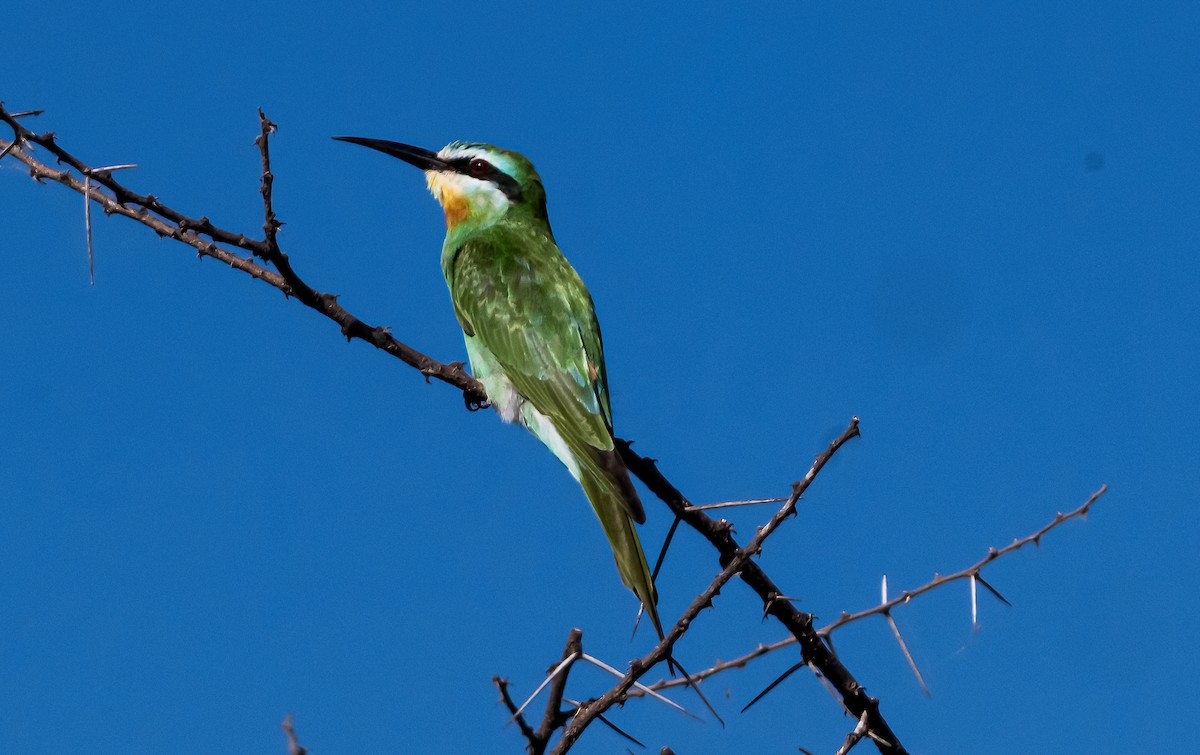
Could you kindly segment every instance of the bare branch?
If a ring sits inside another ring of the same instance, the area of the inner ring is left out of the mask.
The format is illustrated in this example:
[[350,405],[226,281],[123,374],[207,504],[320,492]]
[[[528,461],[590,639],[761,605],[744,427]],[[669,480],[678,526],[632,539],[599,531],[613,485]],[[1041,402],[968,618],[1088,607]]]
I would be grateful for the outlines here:
[[[461,363],[443,364],[397,340],[384,328],[369,325],[340,305],[337,296],[316,291],[300,278],[269,233],[266,240],[261,241],[217,227],[206,217],[192,218],[162,203],[152,195],[139,195],[105,173],[96,171],[58,145],[53,133],[37,134],[27,129],[0,105],[0,120],[12,128],[15,136],[12,144],[0,139],[0,148],[27,166],[33,179],[54,181],[97,202],[107,214],[123,216],[148,227],[161,237],[170,238],[192,247],[202,257],[211,257],[273,287],[335,322],[347,338],[363,340],[416,369],[427,379],[434,378],[460,389],[469,408],[478,408],[486,403],[486,394],[481,385],[465,372]],[[56,170],[35,158],[20,146],[21,142],[37,145],[47,150],[60,163],[68,166],[68,170]],[[269,155],[264,152],[264,209],[267,219],[264,226],[276,224],[269,202],[270,188]],[[224,248],[222,244],[249,252],[253,258],[244,258]],[[276,267],[278,274],[254,262],[254,256]],[[263,116],[260,124],[265,132],[273,131],[273,124]],[[86,185],[72,174],[72,170],[91,179]],[[260,136],[260,151],[265,150],[266,136]]]
[[529,725],[511,697],[508,690],[509,681],[498,676],[493,676],[492,682],[499,692],[503,703],[512,715],[513,719],[529,744],[527,750],[533,755],[544,751],[544,744],[542,750],[534,750],[534,744],[537,739],[537,735]]
[[573,660],[582,656],[582,631],[578,628],[573,628],[570,632],[563,653],[564,660],[559,664],[562,671],[554,677],[554,681],[551,687],[542,722],[537,733],[537,738],[543,751],[555,731],[565,723],[568,715],[561,710],[568,674]]
[[844,614],[835,621],[819,630],[821,636],[827,636],[839,628],[873,615],[884,615],[893,608],[954,581],[973,578],[977,579],[995,594],[1002,602],[1009,603],[1002,596],[979,578],[982,569],[993,562],[1030,544],[1039,544],[1042,537],[1065,522],[1086,516],[1091,507],[1108,491],[1108,485],[1102,485],[1100,489],[1093,493],[1081,506],[1066,514],[1058,513],[1051,522],[1032,534],[1020,539],[1016,539],[1009,545],[1001,549],[991,548],[983,559],[968,567],[947,576],[937,575],[929,582],[915,589],[903,592],[899,595],[872,608],[851,614]]
[[[716,663],[711,667],[698,672],[692,675],[693,680],[700,681],[732,669],[740,669],[748,665],[751,661],[785,647],[790,647],[796,645],[798,639],[792,635],[782,640],[765,645],[760,644],[752,651],[729,661],[723,661]],[[652,689],[658,690],[685,685],[685,680],[676,678],[662,680],[650,685]],[[636,695],[631,691],[630,698]]]
[[[830,634],[839,627],[877,613],[888,616],[889,609],[951,581],[969,577],[991,589],[978,575],[983,566],[1034,541],[1067,519],[1082,515],[1107,488],[1102,488],[1077,511],[1059,517],[1044,529],[999,551],[993,549],[981,563],[948,577],[937,577],[927,585],[859,614],[845,615],[824,629],[814,630],[812,615],[798,611],[753,559],[780,524],[795,513],[797,502],[828,460],[845,443],[858,435],[858,418],[821,454],[781,507],[743,549],[734,539],[729,522],[708,518],[703,509],[752,504],[740,501],[695,508],[649,461],[632,452],[627,443],[618,439],[617,447],[630,470],[670,507],[675,515],[709,540],[718,552],[722,571],[692,603],[669,632],[649,654],[632,662],[628,673],[600,699],[581,704],[575,711],[555,751],[566,752],[592,721],[629,696],[651,691],[637,680],[658,663],[671,660],[671,651],[693,621],[736,574],[763,599],[765,613],[778,619],[793,637],[677,682],[692,683],[788,644],[800,644],[802,660],[836,691],[846,709],[859,720],[882,752],[901,753],[905,750],[878,711],[878,701],[870,697],[837,658],[829,643]],[[100,205],[107,214],[117,214],[139,222],[163,237],[171,238],[271,286],[335,322],[347,338],[364,340],[420,371],[427,379],[436,378],[461,390],[468,408],[475,409],[487,404],[483,387],[466,373],[461,363],[442,364],[396,339],[384,328],[370,326],[340,306],[336,296],[313,289],[296,273],[278,242],[279,223],[273,207],[269,141],[277,127],[260,111],[260,134],[256,139],[262,163],[263,241],[217,227],[206,217],[192,218],[162,203],[152,195],[139,195],[112,178],[110,170],[92,169],[57,144],[53,133],[36,134],[22,126],[17,119],[40,111],[10,114],[0,105],[0,120],[12,128],[15,137],[9,144],[0,139],[0,158],[11,156],[26,165],[35,181],[54,180]],[[546,728],[542,746],[570,713],[559,710],[569,664],[552,677],[551,700],[542,728]],[[533,732],[507,693],[507,683],[493,679],[531,746],[541,732]],[[35,158],[22,146],[35,145],[45,150],[67,169],[54,169]],[[225,247],[251,254],[248,259]]]
[[265,243],[268,249],[267,259],[276,259],[283,256],[277,242],[277,233],[282,224],[277,219],[273,207],[273,185],[274,177],[270,167],[269,144],[269,137],[277,131],[277,126],[266,117],[261,107],[258,111],[261,132],[255,141],[260,150],[262,170],[260,192],[263,200],[264,214],[264,222],[263,229],[265,236]]
[[281,727],[285,734],[287,741],[289,755],[306,755],[306,749],[299,744],[297,737],[295,733],[292,714],[288,713],[285,717],[281,725]]
[[[854,418],[843,433],[818,455],[803,479],[795,484],[787,501],[755,535],[746,547],[738,547],[728,522],[711,520],[704,512],[691,509],[688,501],[657,469],[655,465],[632,451],[627,441],[617,440],[617,446],[627,467],[670,507],[675,514],[707,538],[718,549],[723,569],[706,589],[691,603],[665,637],[649,654],[633,661],[623,679],[596,701],[581,708],[566,728],[555,749],[556,754],[568,751],[594,717],[625,700],[639,678],[651,668],[668,657],[674,644],[681,638],[700,611],[711,605],[714,597],[737,574],[767,602],[771,597],[783,594],[751,558],[759,552],[764,542],[784,520],[794,514],[796,504],[820,471],[841,447],[859,434],[858,419]],[[864,690],[814,631],[812,616],[798,611],[787,601],[773,600],[768,612],[789,628],[801,643],[803,658],[817,667],[838,689],[847,708],[856,716],[868,711],[873,728],[888,744],[880,750],[891,753],[906,752],[878,711],[878,702],[866,695]]]
[[837,751],[835,755],[847,755],[854,746],[868,733],[869,729],[867,724],[866,715],[860,717],[854,730],[849,733],[843,744]]
[[[1007,555],[1014,553],[1030,543],[1037,543],[1046,534],[1067,521],[1084,517],[1095,502],[1109,489],[1104,485],[1087,499],[1083,505],[1066,514],[1057,514],[1052,521],[1028,536],[1018,539],[1003,549],[990,548],[986,557],[973,565],[947,576],[935,575],[934,579],[891,600],[883,600],[880,605],[852,614],[846,613],[836,621],[817,631],[827,641],[835,630],[873,615],[881,615],[924,594],[958,580],[969,579],[981,584],[1006,605],[1012,604],[992,586],[983,579],[980,573],[984,567]],[[702,680],[729,670],[743,668],[756,659],[797,644],[798,640],[794,635],[769,644],[760,644],[751,651],[729,660],[720,662],[695,674],[694,679]],[[677,679],[665,679],[650,685],[653,689],[660,690],[680,686],[684,681]]]

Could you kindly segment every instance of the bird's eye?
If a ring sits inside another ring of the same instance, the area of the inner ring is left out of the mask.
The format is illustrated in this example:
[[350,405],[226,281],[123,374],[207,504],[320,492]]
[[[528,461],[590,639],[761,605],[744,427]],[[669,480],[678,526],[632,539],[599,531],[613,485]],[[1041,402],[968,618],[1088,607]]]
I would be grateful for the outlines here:
[[488,162],[479,158],[475,158],[470,161],[468,165],[468,169],[471,175],[477,177],[482,177],[488,174],[491,167]]

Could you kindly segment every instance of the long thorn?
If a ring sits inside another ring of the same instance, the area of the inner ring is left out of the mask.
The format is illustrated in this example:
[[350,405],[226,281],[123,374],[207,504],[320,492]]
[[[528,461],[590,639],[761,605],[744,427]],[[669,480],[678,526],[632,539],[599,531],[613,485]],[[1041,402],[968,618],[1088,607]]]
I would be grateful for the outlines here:
[[618,734],[636,745],[644,749],[646,745],[608,720],[604,715],[597,715],[597,719]]
[[94,271],[93,239],[90,207],[91,203],[90,190],[91,192],[91,172],[85,172],[84,177],[84,189],[83,193],[85,208],[85,227],[89,274],[90,284],[93,288],[95,284]]
[[652,582],[656,580],[663,564],[670,544],[682,520],[679,516],[676,516],[665,538],[651,575]]
[[778,677],[756,696],[745,706],[740,711],[744,713],[792,674],[796,671],[809,664],[805,661],[800,661],[789,668]]
[[706,511],[720,509],[786,502],[788,498],[762,498],[760,499],[751,499],[689,506],[684,510],[691,511]]
[[932,697],[931,693],[924,680],[922,675],[917,666],[901,635],[897,625],[889,612],[885,612],[884,615],[894,634],[904,655],[910,666],[921,688],[927,697]]
[[558,664],[554,668],[547,677],[534,691],[529,697],[513,714],[509,722],[512,723],[537,696],[546,686],[552,682],[557,675],[565,670],[579,658],[580,653],[573,653]]
[[977,573],[974,578],[981,584],[999,600],[1007,606],[1012,607],[1011,603],[992,586]]
[[977,579],[978,575],[972,575],[970,579],[970,590],[971,612],[971,623],[973,628],[978,628],[977,615]]
[[673,656],[668,656],[667,660],[669,668],[673,667],[678,671],[685,681],[685,684],[693,689],[704,705],[707,709],[720,724],[724,728],[725,722],[715,710],[701,690],[699,686]]
[[[670,700],[649,687],[638,682],[634,682],[633,686],[652,697],[653,697],[693,719],[698,720],[702,720],[675,702]],[[609,665],[585,653],[581,654],[580,659],[586,661],[607,672],[619,679],[624,679],[624,675],[616,669]]]

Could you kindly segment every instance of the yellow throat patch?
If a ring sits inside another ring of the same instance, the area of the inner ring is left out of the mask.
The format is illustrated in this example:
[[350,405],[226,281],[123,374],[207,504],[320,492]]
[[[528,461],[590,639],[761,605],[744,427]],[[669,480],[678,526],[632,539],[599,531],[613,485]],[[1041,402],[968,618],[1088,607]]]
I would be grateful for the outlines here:
[[431,171],[426,173],[428,188],[443,209],[448,231],[470,215],[470,204],[455,182],[447,178],[445,173]]

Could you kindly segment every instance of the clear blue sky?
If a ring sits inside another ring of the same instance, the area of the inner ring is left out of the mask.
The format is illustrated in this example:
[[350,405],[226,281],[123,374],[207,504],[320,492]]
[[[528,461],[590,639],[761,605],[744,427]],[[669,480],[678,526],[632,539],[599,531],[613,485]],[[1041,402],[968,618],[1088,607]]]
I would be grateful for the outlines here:
[[[301,274],[359,315],[446,362],[465,356],[437,263],[443,220],[414,169],[328,137],[348,133],[438,147],[454,139],[488,140],[526,153],[543,174],[557,238],[592,290],[604,330],[617,427],[696,501],[782,494],[854,414],[864,431],[825,472],[761,562],[802,608],[829,619],[875,602],[883,573],[895,590],[962,567],[1111,485],[1092,516],[984,573],[1015,605],[982,600],[981,629],[972,633],[966,587],[951,587],[896,614],[934,696],[924,698],[881,620],[839,633],[837,649],[915,753],[1126,752],[1179,737],[1178,723],[1195,719],[1195,511],[1200,482],[1200,298],[1200,9],[1195,4],[861,3],[852,10],[726,9],[714,3],[569,9],[562,4],[353,4],[129,3],[27,13],[6,31],[0,96],[11,109],[46,108],[35,122],[91,164],[138,163],[124,180],[182,210],[257,235],[257,106],[281,125],[273,150],[282,243]],[[332,324],[269,289],[123,219],[95,218],[96,288],[88,287],[81,197],[57,186],[37,186],[9,158],[0,162],[0,274],[7,315],[0,342],[0,752],[284,753],[278,722],[289,711],[312,753],[522,752],[489,679],[504,674],[521,697],[533,689],[576,625],[588,651],[619,667],[649,647],[649,633],[628,640],[634,608],[578,487],[538,442],[361,343],[346,344]],[[697,722],[639,700],[612,717],[649,745],[684,752],[832,752],[851,725],[811,676],[797,675],[744,716],[736,711],[796,658],[785,652],[706,685],[729,726]],[[785,636],[740,583],[730,586],[678,650],[691,670]],[[718,569],[709,549],[684,533],[660,582],[664,619],[677,615]],[[653,551],[670,522],[665,508],[651,502],[643,537]],[[597,726],[576,751],[618,753],[624,743]],[[584,670],[572,676],[569,696],[599,695],[609,682]],[[770,512],[762,508],[732,517],[744,540]]]

